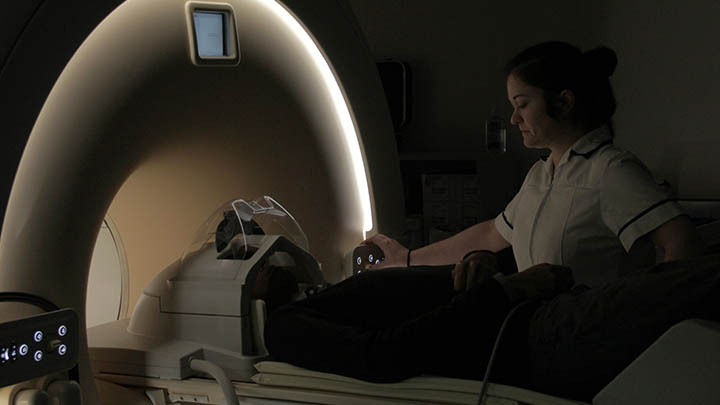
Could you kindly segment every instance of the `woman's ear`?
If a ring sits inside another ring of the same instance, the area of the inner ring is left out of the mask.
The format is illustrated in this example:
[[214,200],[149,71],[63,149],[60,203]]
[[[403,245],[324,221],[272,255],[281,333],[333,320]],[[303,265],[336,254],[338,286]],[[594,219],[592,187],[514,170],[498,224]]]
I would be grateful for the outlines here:
[[562,91],[561,91],[556,99],[556,103],[558,110],[566,114],[570,112],[574,109],[575,105],[575,96],[573,91],[567,89]]

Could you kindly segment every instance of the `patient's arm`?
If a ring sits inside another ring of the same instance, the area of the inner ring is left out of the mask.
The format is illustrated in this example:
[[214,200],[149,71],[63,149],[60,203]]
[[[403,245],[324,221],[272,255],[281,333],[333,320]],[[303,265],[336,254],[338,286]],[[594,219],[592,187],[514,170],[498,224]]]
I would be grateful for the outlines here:
[[649,235],[654,244],[658,247],[662,248],[664,252],[664,261],[669,261],[693,257],[701,255],[705,249],[704,243],[700,238],[694,226],[688,217],[683,215],[675,218],[669,221],[652,231]]
[[468,291],[476,285],[481,283],[500,271],[500,266],[499,261],[496,255],[487,251],[478,251],[468,255],[460,262],[456,264],[452,272],[453,286],[456,291]]

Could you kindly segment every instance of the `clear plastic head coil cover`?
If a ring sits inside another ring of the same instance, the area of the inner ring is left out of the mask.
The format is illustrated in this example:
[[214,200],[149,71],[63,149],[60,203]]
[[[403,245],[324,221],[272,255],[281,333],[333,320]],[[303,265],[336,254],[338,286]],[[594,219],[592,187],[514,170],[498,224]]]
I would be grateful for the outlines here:
[[262,239],[264,235],[282,235],[299,247],[309,252],[309,246],[307,238],[302,229],[293,216],[278,202],[270,196],[263,196],[253,200],[233,199],[223,204],[216,210],[210,216],[199,229],[189,247],[183,252],[182,261],[194,253],[206,248],[211,244],[215,245],[219,258],[243,259],[253,252],[253,245],[257,245]]

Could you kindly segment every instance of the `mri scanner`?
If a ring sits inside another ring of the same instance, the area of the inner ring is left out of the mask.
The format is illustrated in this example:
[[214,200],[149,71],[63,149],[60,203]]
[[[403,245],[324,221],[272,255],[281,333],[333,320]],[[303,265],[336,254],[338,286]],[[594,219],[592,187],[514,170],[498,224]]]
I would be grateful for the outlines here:
[[[214,2],[130,0],[121,4],[101,22],[82,43],[55,83],[35,123],[20,164],[6,212],[0,244],[0,284],[3,290],[41,299],[59,308],[75,308],[79,325],[83,325],[88,269],[94,244],[104,216],[109,213],[123,238],[130,276],[130,308],[134,306],[144,288],[160,270],[176,259],[207,215],[221,203],[237,196],[249,199],[264,195],[273,196],[293,213],[311,241],[310,251],[321,265],[325,279],[336,282],[349,274],[351,250],[371,232],[398,232],[403,216],[399,166],[390,117],[376,70],[347,6],[337,1],[316,2],[251,0]],[[78,332],[78,371],[82,393],[88,404],[99,402],[91,375],[84,327]],[[17,319],[44,311],[31,303],[3,302],[3,313]]]
[[[103,20],[86,36],[56,80],[35,121],[16,175],[0,238],[0,377],[0,404],[96,404],[237,403],[236,395],[245,403],[474,403],[483,383],[421,377],[398,386],[369,384],[265,361],[262,341],[263,303],[251,300],[243,287],[264,260],[292,264],[305,272],[297,277],[308,286],[338,281],[352,274],[350,253],[370,233],[400,234],[404,217],[398,157],[386,102],[374,64],[348,6],[340,0],[234,0],[212,1],[170,0],[109,0],[87,5],[87,14]],[[129,272],[122,284],[128,287],[120,306],[134,309],[133,316],[85,329],[89,266],[99,231],[109,226],[122,241],[122,258]],[[228,260],[225,249],[206,250],[218,241],[196,236],[212,234],[226,213],[247,225],[260,213],[290,221],[280,232],[240,232],[243,253],[253,246],[253,255]],[[577,402],[492,384],[488,403],[573,404]],[[53,21],[52,14],[38,5],[30,21]],[[699,337],[708,329],[703,325],[692,325]],[[13,54],[16,59],[33,56],[38,63],[44,56]]]

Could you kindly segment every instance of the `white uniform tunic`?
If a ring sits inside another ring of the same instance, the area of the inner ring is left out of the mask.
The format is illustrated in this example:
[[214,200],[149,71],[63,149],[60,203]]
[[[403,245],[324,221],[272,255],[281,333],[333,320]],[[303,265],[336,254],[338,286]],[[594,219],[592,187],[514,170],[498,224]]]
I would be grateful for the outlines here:
[[637,239],[682,213],[680,209],[664,190],[657,185],[649,171],[635,156],[614,146],[608,128],[604,126],[585,134],[563,156],[555,169],[552,159],[537,162],[530,170],[519,192],[494,222],[498,231],[511,244],[518,267],[521,271],[535,264],[544,263],[564,265],[572,268],[576,282],[594,286],[601,285],[617,277],[627,253]]

